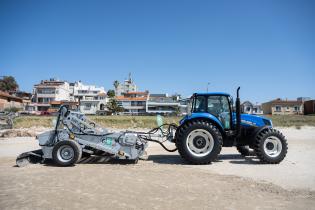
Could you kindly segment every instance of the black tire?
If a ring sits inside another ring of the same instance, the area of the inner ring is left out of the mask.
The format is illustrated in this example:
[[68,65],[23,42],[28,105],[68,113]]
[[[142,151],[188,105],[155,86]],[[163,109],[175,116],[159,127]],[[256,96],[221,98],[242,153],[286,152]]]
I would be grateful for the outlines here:
[[256,154],[254,150],[250,148],[248,147],[250,146],[238,146],[236,147],[238,151],[241,155],[245,157],[248,156],[256,156]]
[[[255,153],[262,163],[275,164],[277,164],[281,162],[285,157],[287,153],[288,147],[287,141],[284,136],[281,132],[275,129],[271,128],[264,130],[257,135],[255,141]],[[268,141],[268,139],[275,137],[275,139],[279,140],[279,146],[276,148],[280,148],[278,153],[280,153],[274,156],[272,156],[268,155],[267,147]]]
[[[222,146],[223,141],[221,133],[216,126],[211,123],[206,121],[198,120],[199,121],[195,121],[189,122],[179,128],[176,139],[176,146],[178,150],[181,157],[190,163],[195,164],[208,164],[217,159],[219,153],[220,153]],[[213,141],[213,145],[212,149],[209,154],[200,157],[195,155],[192,150],[187,147],[189,147],[187,141],[188,141],[188,137],[190,133],[197,129],[199,130],[203,130],[211,134]]]
[[[54,161],[56,165],[65,167],[74,165],[76,163],[80,160],[82,155],[82,151],[79,144],[76,142],[71,140],[64,140],[66,141],[61,141],[56,144],[53,148],[52,155],[53,161]],[[69,160],[68,158],[63,158],[61,154],[62,150],[65,149],[65,148],[71,151],[72,155],[69,156]]]

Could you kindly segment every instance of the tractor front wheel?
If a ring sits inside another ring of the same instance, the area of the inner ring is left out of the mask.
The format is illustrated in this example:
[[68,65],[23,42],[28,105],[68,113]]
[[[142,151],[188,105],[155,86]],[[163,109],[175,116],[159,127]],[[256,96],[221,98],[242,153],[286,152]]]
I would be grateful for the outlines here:
[[262,163],[277,164],[281,162],[285,157],[287,153],[288,148],[287,141],[283,135],[282,133],[275,129],[271,128],[264,130],[258,134],[255,140],[255,153]]
[[179,128],[178,133],[176,140],[176,145],[180,154],[182,158],[193,164],[207,164],[215,160],[220,152],[222,147],[222,136],[220,132],[216,126],[209,122],[205,121],[193,121],[184,125]]

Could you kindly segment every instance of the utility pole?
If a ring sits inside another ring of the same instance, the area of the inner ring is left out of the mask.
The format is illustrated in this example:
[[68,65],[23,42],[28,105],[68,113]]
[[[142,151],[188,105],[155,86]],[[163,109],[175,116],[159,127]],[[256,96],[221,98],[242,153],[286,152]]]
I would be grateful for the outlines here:
[[208,94],[208,87],[210,84],[210,82],[207,83],[207,88],[206,89]]

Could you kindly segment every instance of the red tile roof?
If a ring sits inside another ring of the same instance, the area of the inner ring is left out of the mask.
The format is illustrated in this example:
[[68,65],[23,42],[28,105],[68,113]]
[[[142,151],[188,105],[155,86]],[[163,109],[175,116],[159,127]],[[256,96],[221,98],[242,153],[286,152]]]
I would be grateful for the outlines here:
[[146,101],[147,99],[147,97],[130,97],[120,96],[116,96],[116,99],[120,101]]
[[6,92],[0,91],[0,96],[7,98],[18,100],[23,101],[23,99],[19,97],[13,96]]
[[303,103],[302,101],[294,100],[286,100],[276,99],[269,102],[270,103],[273,105],[302,105]]

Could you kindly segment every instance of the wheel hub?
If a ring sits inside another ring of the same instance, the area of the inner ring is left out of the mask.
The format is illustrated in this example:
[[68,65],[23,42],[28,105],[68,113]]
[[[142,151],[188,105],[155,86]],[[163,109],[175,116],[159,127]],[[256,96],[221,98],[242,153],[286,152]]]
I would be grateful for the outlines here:
[[196,148],[200,149],[204,147],[205,147],[206,143],[206,139],[205,138],[201,136],[198,136],[193,139],[193,143]]
[[57,156],[60,161],[65,162],[70,161],[74,156],[74,152],[73,148],[67,145],[65,145],[60,147],[57,153]]
[[269,136],[264,142],[264,152],[270,157],[275,157],[279,156],[282,151],[282,143],[278,137],[274,136]]
[[268,150],[272,150],[274,148],[274,144],[270,142],[269,141],[266,145],[266,146]]
[[188,150],[191,154],[195,156],[202,157],[208,155],[212,150],[214,146],[214,140],[212,136],[207,130],[201,129],[197,129],[190,132],[187,137],[186,145]]

